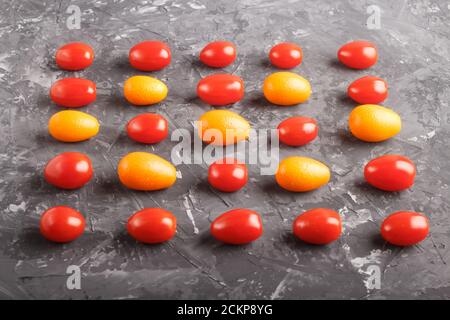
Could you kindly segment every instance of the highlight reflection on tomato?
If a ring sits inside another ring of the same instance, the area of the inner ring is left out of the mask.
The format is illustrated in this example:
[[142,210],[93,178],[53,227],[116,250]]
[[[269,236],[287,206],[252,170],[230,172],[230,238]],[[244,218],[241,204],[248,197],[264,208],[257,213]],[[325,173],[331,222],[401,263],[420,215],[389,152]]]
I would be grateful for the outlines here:
[[211,233],[215,238],[228,244],[234,244],[236,245],[249,243],[259,238],[263,232],[263,227],[261,217],[257,212],[247,209],[235,209],[224,213],[214,220],[211,225]]
[[79,237],[84,232],[85,226],[85,220],[82,214],[72,208],[64,206],[56,206],[45,211],[41,217],[40,224],[40,232],[45,238],[53,242],[64,243],[72,241]]
[[217,161],[211,164],[208,171],[208,181],[210,185],[219,190],[225,192],[233,192],[238,190],[245,186],[248,180],[248,171],[246,165],[233,158],[226,158]]
[[372,66],[377,62],[378,56],[377,48],[371,42],[365,41],[353,41],[344,45],[339,49],[338,53],[338,57],[339,61],[348,67],[355,69],[364,69],[368,68]]
[[76,152],[64,152],[51,159],[47,164],[44,170],[44,176],[47,182],[62,189],[75,189],[80,188],[86,184],[91,179],[93,174],[92,163],[88,156],[82,153]]
[[128,219],[127,228],[129,234],[138,241],[150,244],[161,243],[169,240],[176,234],[176,217],[169,211],[159,208],[145,208],[135,213]]
[[164,68],[170,64],[171,60],[171,51],[168,45],[160,41],[154,40],[149,41],[144,41],[137,44],[129,50],[129,61],[132,67],[139,70],[144,71],[155,71],[160,70]]
[[378,77],[370,76],[365,76],[358,79],[351,83],[348,88],[348,94],[350,98],[357,102],[361,104],[379,104],[387,98],[388,94],[388,89],[386,81]]
[[404,211],[399,211],[388,216],[383,222],[381,228],[381,235],[386,241],[394,245],[401,246],[410,246],[418,243],[425,239],[429,232],[429,221],[424,215],[416,212]]
[[416,174],[416,169],[414,163],[406,157],[398,155],[384,155],[368,162],[364,169],[364,176],[368,183],[379,189],[387,191],[400,191],[408,188],[413,185]]
[[88,45],[84,43],[80,42],[72,42],[64,45],[57,50],[55,57],[56,63],[61,69],[73,71],[81,70],[86,68],[90,66],[94,59],[94,52],[92,48]]
[[303,56],[301,48],[295,44],[286,42],[282,43],[276,45],[272,47],[269,54],[269,58],[272,64],[277,67],[283,69],[290,69],[295,67],[300,64],[301,64]]
[[290,146],[301,146],[306,144],[310,142],[316,138],[318,134],[318,128],[317,121],[313,119],[305,117],[291,117],[281,122],[278,126],[278,134],[280,142]]
[[233,43],[226,41],[215,41],[217,42],[212,42],[206,45],[202,50],[200,54],[200,60],[205,64],[211,67],[219,68],[228,66],[235,61],[236,57],[236,48]]
[[136,141],[141,143],[152,144],[160,142],[168,137],[168,123],[166,119],[162,116],[158,114],[148,113],[144,113],[146,114],[141,114],[133,118],[128,122],[127,127],[127,133],[130,138]]
[[50,93],[50,97],[52,101],[61,106],[68,107],[76,108],[85,106],[91,103],[96,100],[96,84],[92,81],[86,79],[80,78],[64,78],[57,81],[51,86]]
[[221,106],[235,103],[242,99],[244,95],[244,83],[240,77],[229,74],[213,74],[215,75],[210,75],[200,80],[197,87],[197,93],[201,100],[213,106]]
[[340,237],[342,229],[341,219],[339,213],[330,209],[322,208],[317,208],[306,211],[295,219],[293,225],[293,232],[296,237],[308,243],[313,244],[322,245],[330,243],[336,240]]

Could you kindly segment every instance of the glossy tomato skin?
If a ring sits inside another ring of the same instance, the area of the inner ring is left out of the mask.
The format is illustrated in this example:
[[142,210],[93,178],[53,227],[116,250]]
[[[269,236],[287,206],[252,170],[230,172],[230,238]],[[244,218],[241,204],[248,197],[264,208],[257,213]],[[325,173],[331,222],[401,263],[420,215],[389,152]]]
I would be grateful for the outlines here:
[[358,103],[363,104],[378,104],[382,102],[387,98],[388,94],[388,87],[386,81],[378,77],[370,76],[365,76],[358,79],[351,83],[348,88],[348,96]]
[[294,220],[293,227],[293,232],[296,237],[310,244],[323,245],[328,244],[338,239],[341,235],[342,227],[341,219],[339,213],[330,209],[322,208],[315,208],[307,211],[300,215]]
[[72,42],[74,43],[69,43],[59,48],[56,52],[55,59],[58,66],[62,69],[71,71],[75,71],[84,69],[90,66],[94,59],[94,52],[92,48],[88,45],[84,43],[80,42]]
[[45,238],[53,242],[64,243],[72,241],[79,237],[84,232],[85,226],[85,220],[82,214],[72,208],[64,206],[56,206],[45,211],[41,217],[40,224],[40,232]]
[[231,158],[227,158],[216,161],[209,166],[208,177],[208,181],[210,185],[219,190],[225,192],[234,192],[244,187],[248,180],[248,170],[245,164],[238,161],[238,160]]
[[269,54],[269,58],[272,64],[277,67],[283,69],[291,69],[301,64],[303,56],[301,48],[295,44],[285,42],[287,43],[282,43],[278,44],[271,48]]
[[82,187],[91,179],[93,174],[92,163],[87,155],[77,152],[64,152],[51,159],[47,164],[44,170],[44,176],[47,182],[57,187],[64,189],[77,189]]
[[237,76],[229,74],[215,74],[206,77],[200,80],[197,87],[197,93],[201,100],[213,106],[221,106],[235,103],[242,99],[244,95],[244,84],[241,78]]
[[318,133],[318,126],[316,120],[310,118],[304,117],[292,117],[283,121],[279,124],[277,129],[278,131],[279,140],[283,143],[290,146],[302,146],[312,141],[317,137]]
[[161,243],[169,240],[176,234],[176,217],[169,211],[159,208],[145,208],[135,213],[128,219],[127,228],[129,234],[135,239],[140,242],[151,244]]
[[416,169],[414,163],[409,159],[403,156],[397,155],[385,155],[380,157],[373,159],[367,163],[364,169],[364,175],[367,182],[377,188],[386,191],[400,191],[409,188],[413,185],[416,174]]
[[74,108],[86,106],[96,100],[96,87],[95,83],[89,80],[80,78],[65,78],[55,82],[51,87],[50,92],[50,96],[52,100],[58,105],[66,107],[70,107]]
[[386,241],[394,245],[401,246],[409,246],[417,244],[426,238],[429,232],[429,223],[428,218],[421,214],[416,212],[403,211],[399,211],[388,216],[383,222],[381,228],[381,235]]
[[141,143],[152,144],[160,142],[167,138],[168,134],[168,123],[166,119],[162,116],[158,114],[146,113],[147,114],[142,114],[135,117],[130,120],[127,125],[127,133],[130,138],[136,141]]
[[339,61],[348,67],[355,69],[364,69],[368,68],[372,66],[377,62],[378,56],[377,48],[371,42],[365,41],[354,41],[346,44],[341,47],[338,51],[338,57]]
[[208,66],[216,68],[220,68],[225,67],[229,65],[235,61],[236,57],[236,48],[233,43],[226,41],[215,41],[217,42],[212,42],[206,45],[202,50],[200,54],[200,60]]
[[164,68],[170,64],[171,60],[171,51],[168,45],[160,41],[144,41],[139,43],[130,49],[129,56],[129,60],[131,65],[136,69],[143,71],[155,71],[160,70]]
[[217,218],[212,222],[210,230],[213,237],[228,244],[232,244],[236,245],[249,243],[259,238],[263,232],[263,227],[260,215],[254,211],[246,209],[235,209],[224,213]]

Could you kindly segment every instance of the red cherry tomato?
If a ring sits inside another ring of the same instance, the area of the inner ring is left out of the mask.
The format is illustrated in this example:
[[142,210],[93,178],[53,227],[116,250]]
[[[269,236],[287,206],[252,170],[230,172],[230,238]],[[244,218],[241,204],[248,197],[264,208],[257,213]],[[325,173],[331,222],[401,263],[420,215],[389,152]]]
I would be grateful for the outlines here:
[[233,43],[225,41],[215,41],[217,42],[212,42],[205,46],[202,50],[200,54],[200,60],[205,64],[211,67],[219,68],[228,66],[235,61],[236,57],[236,49]]
[[318,134],[318,128],[316,120],[310,118],[304,117],[291,117],[281,122],[278,126],[278,130],[279,140],[283,143],[290,146],[301,146],[306,144],[310,142],[316,138]]
[[160,41],[146,41],[139,43],[130,49],[129,56],[129,60],[131,65],[136,69],[143,71],[155,71],[160,70],[169,65],[171,61],[171,52],[169,47],[164,43]]
[[378,54],[375,45],[367,41],[354,41],[346,44],[339,49],[338,53],[338,57],[339,61],[348,67],[355,69],[364,69],[368,68],[372,66],[377,62]]
[[213,237],[228,244],[234,244],[236,245],[249,243],[259,238],[263,232],[263,227],[260,215],[254,211],[246,209],[235,209],[224,213],[218,217],[212,222],[210,230]]
[[78,42],[72,42],[74,43],[69,43],[59,48],[56,52],[56,57],[55,55],[57,65],[62,69],[66,70],[75,71],[84,69],[90,66],[94,59],[94,52],[92,48],[88,45],[84,43]]
[[84,154],[76,152],[64,152],[51,159],[47,164],[44,170],[44,175],[47,182],[62,189],[75,189],[80,188],[83,186],[92,178],[93,172],[91,160]]
[[232,104],[241,100],[244,95],[244,84],[241,78],[237,76],[229,74],[214,74],[206,77],[200,80],[197,87],[197,94],[203,101],[211,105],[219,106]]
[[150,244],[161,243],[169,240],[176,234],[176,217],[170,212],[166,210],[158,208],[145,208],[132,215],[128,220],[127,229],[129,234],[138,241]]
[[50,92],[50,96],[52,100],[57,104],[61,106],[74,108],[88,105],[96,99],[96,87],[95,83],[89,80],[80,78],[65,78],[55,82],[51,87]]
[[130,120],[127,125],[127,133],[130,138],[138,142],[149,144],[152,144],[160,142],[165,139],[168,135],[168,123],[166,119],[162,116],[158,114],[146,113],[147,114],[142,114],[135,117]]
[[69,207],[63,206],[56,206],[45,211],[41,217],[40,224],[40,232],[48,240],[60,243],[64,243],[72,241],[79,237],[84,232],[85,226],[85,220],[81,213]]
[[408,158],[398,155],[386,155],[371,160],[366,164],[364,171],[364,176],[368,183],[377,188],[387,191],[400,191],[411,187],[414,183],[416,172],[415,164]]
[[352,82],[348,88],[348,94],[350,98],[359,103],[364,104],[379,104],[387,98],[388,94],[388,90],[387,83],[382,79],[377,77],[371,76],[365,76]]
[[217,161],[211,164],[209,168],[208,175],[208,181],[210,185],[219,190],[225,192],[233,192],[238,190],[242,188],[247,183],[248,179],[248,171],[246,165],[233,158],[226,158]]
[[410,246],[418,243],[425,239],[429,232],[429,221],[424,215],[415,212],[399,211],[388,216],[383,222],[381,228],[381,235],[386,241],[394,245],[401,246]]
[[295,67],[302,63],[302,49],[295,44],[291,43],[281,43],[276,45],[271,49],[269,54],[269,58],[272,64],[277,67],[283,69],[290,69]]
[[336,212],[330,209],[322,208],[315,208],[307,211],[297,217],[293,224],[293,232],[296,237],[308,243],[313,244],[321,245],[330,243],[336,240],[340,237],[342,228],[340,215]]

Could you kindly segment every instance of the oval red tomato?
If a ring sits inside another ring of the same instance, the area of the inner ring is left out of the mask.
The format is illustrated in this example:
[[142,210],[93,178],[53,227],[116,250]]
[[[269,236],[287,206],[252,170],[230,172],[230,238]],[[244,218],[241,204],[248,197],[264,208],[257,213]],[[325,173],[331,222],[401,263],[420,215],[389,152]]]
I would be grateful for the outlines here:
[[394,245],[401,246],[409,246],[417,244],[426,238],[429,232],[429,222],[426,216],[416,212],[400,211],[388,216],[383,222],[381,228],[381,235],[386,241]]
[[378,77],[370,76],[365,76],[356,80],[350,84],[347,91],[350,98],[357,102],[361,104],[379,104],[387,98],[388,94],[388,89],[386,81]]
[[219,190],[225,192],[233,192],[238,190],[245,186],[248,180],[248,171],[246,165],[233,158],[226,158],[217,161],[213,163],[209,166],[208,177],[208,181],[210,185]]
[[229,244],[234,244],[236,245],[249,243],[259,238],[263,232],[263,227],[260,215],[254,211],[246,209],[235,209],[224,213],[218,217],[212,222],[210,230],[214,238]]
[[219,106],[232,104],[241,100],[244,95],[244,84],[241,78],[237,76],[229,74],[214,74],[206,77],[200,80],[197,87],[197,93],[201,100],[211,105]]
[[338,51],[338,58],[340,62],[349,67],[355,69],[363,69],[368,68],[372,66],[377,62],[378,56],[377,48],[371,42],[365,41],[354,41],[346,44],[341,47]]
[[269,54],[269,58],[272,64],[277,67],[283,69],[290,69],[295,67],[301,64],[303,56],[301,48],[295,44],[285,42],[287,43],[281,43],[276,45],[271,49]]
[[88,45],[84,43],[80,42],[72,42],[74,43],[69,43],[61,47],[57,50],[55,55],[56,63],[61,69],[73,71],[81,70],[86,68],[90,66],[94,59],[94,52],[92,48]]
[[80,107],[85,106],[95,101],[96,97],[96,87],[95,83],[89,80],[80,78],[65,78],[55,82],[51,87],[50,92],[50,96],[52,100],[57,104],[61,106],[68,107]]
[[304,117],[291,117],[281,122],[277,127],[278,131],[279,140],[283,143],[290,146],[301,146],[306,144],[310,142],[316,138],[318,134],[318,126],[316,120],[310,118]]
[[82,214],[72,208],[64,206],[56,206],[45,211],[41,217],[40,224],[40,232],[48,240],[60,243],[64,243],[72,241],[79,237],[84,232],[85,226],[85,220]]
[[330,243],[338,239],[341,235],[342,227],[341,219],[339,213],[330,209],[322,208],[315,208],[307,211],[300,215],[294,220],[293,227],[293,232],[296,237],[308,243],[313,244],[321,245]]
[[127,133],[130,138],[136,141],[141,143],[152,144],[160,142],[168,137],[168,123],[166,119],[162,116],[158,114],[146,113],[147,114],[142,114],[135,117],[130,120],[127,125]]
[[215,41],[217,42],[212,42],[206,45],[202,50],[200,54],[200,60],[205,64],[211,67],[219,68],[228,66],[235,61],[236,57],[236,49],[233,43],[226,41]]
[[171,61],[171,51],[168,45],[160,41],[144,41],[139,43],[130,49],[129,56],[129,60],[131,65],[136,69],[143,71],[155,71],[160,70],[169,65]]
[[129,234],[138,241],[150,244],[161,243],[169,240],[176,234],[176,217],[169,211],[159,208],[145,208],[135,213],[128,219],[127,228]]
[[51,159],[47,164],[44,170],[44,176],[47,182],[60,188],[67,189],[75,189],[80,188],[83,186],[92,178],[93,172],[91,160],[84,154],[77,152],[64,152]]
[[400,191],[408,188],[413,185],[416,174],[416,169],[414,163],[409,159],[403,156],[397,155],[385,155],[380,157],[373,159],[366,164],[364,171],[364,176],[368,183],[377,188],[387,191]]

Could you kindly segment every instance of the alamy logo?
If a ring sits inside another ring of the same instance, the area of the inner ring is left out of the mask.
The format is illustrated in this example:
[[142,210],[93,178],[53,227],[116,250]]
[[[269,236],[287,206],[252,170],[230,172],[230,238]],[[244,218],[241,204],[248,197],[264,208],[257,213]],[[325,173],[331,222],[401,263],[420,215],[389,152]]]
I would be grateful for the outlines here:
[[[179,143],[172,148],[171,155],[171,160],[174,165],[187,164],[210,164],[218,160],[225,158],[235,158],[242,162],[249,164],[256,164],[259,166],[261,175],[271,175],[275,174],[278,166],[279,158],[279,144],[278,133],[276,129],[262,129],[258,130],[252,129],[249,130],[247,139],[234,143],[237,136],[244,136],[234,130],[228,130],[224,133],[215,129],[208,129],[201,133],[202,139],[212,143],[205,144],[197,133],[199,122],[194,122],[194,131],[182,128],[174,130],[171,135],[171,140]],[[231,141],[233,143],[223,143]],[[247,131],[244,135],[247,136]]]
[[368,275],[365,282],[366,284],[366,288],[370,290],[377,289],[381,289],[381,271],[379,266],[377,265],[369,265],[366,270],[365,273]]
[[379,6],[375,5],[372,5],[368,6],[366,11],[369,16],[366,23],[368,29],[373,30],[377,30],[381,29],[381,10]]
[[67,18],[66,23],[66,25],[69,30],[80,29],[81,29],[81,10],[79,6],[75,5],[69,5],[66,10],[66,13],[71,15]]
[[75,265],[70,265],[66,270],[66,274],[69,274],[69,277],[67,278],[66,285],[67,289],[72,290],[80,290],[81,288],[81,271],[79,266]]

